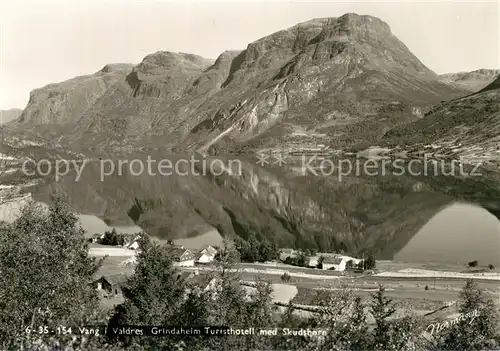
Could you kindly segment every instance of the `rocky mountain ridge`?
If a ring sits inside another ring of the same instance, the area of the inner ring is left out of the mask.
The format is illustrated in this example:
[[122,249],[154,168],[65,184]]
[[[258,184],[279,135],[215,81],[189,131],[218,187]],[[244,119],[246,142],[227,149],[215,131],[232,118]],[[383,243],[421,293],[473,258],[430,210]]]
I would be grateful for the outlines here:
[[392,126],[419,119],[425,106],[466,95],[464,90],[441,82],[436,74],[424,66],[392,33],[388,25],[376,17],[346,14],[340,17],[311,20],[272,34],[249,44],[245,50],[225,52],[214,62],[195,55],[160,52],[149,55],[137,66],[126,65],[116,69],[104,69],[93,75],[76,78],[33,91],[29,102],[18,122],[10,125],[11,129],[27,136],[30,132],[49,141],[61,136],[60,143],[75,149],[103,154],[145,150],[219,152],[244,152],[280,144],[285,148],[294,149],[311,144],[327,144],[337,148],[350,147],[364,141],[375,142]]

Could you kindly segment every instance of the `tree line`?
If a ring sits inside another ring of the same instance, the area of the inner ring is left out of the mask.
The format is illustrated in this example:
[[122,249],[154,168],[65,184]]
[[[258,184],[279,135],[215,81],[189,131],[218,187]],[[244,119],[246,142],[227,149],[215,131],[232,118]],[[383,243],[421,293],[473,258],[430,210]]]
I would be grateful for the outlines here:
[[[0,343],[3,350],[222,350],[441,350],[474,350],[493,349],[499,346],[498,317],[493,301],[471,281],[467,282],[460,296],[460,314],[478,311],[478,316],[471,324],[468,319],[443,330],[431,342],[421,337],[428,325],[421,318],[409,315],[401,318],[397,316],[394,302],[387,297],[382,285],[367,303],[346,286],[338,291],[320,291],[314,300],[320,312],[307,317],[297,315],[292,304],[281,312],[272,303],[272,287],[264,281],[257,282],[255,293],[249,298],[240,283],[240,274],[231,268],[242,259],[237,244],[226,239],[217,257],[217,269],[210,273],[217,283],[215,289],[206,291],[185,279],[173,264],[169,249],[143,237],[134,272],[123,286],[123,302],[110,311],[100,311],[98,293],[91,284],[103,261],[89,256],[88,244],[76,218],[60,199],[56,199],[47,214],[34,204],[22,209],[20,217],[12,223],[0,224]],[[72,333],[55,335],[33,332],[42,326],[54,331],[57,327],[104,324],[111,328],[127,325],[204,326],[229,326],[235,328],[261,327],[268,328],[321,328],[328,333],[323,337],[294,336],[230,335],[221,337],[185,336],[154,337],[102,335],[88,338]]]

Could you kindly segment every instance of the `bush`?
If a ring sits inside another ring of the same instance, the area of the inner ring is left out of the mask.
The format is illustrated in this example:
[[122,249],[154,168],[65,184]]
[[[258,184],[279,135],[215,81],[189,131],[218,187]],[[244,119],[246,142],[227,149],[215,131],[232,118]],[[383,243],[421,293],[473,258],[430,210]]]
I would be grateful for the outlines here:
[[468,265],[470,267],[477,267],[478,265],[478,261],[476,260],[469,262]]
[[289,272],[285,272],[281,277],[281,281],[284,283],[286,283],[290,282],[291,278],[291,276],[287,273]]
[[318,263],[316,267],[319,269],[323,269],[323,262],[325,258],[324,256],[320,256],[318,260]]
[[494,270],[495,269],[494,265],[490,264],[489,263],[488,267],[490,270]]

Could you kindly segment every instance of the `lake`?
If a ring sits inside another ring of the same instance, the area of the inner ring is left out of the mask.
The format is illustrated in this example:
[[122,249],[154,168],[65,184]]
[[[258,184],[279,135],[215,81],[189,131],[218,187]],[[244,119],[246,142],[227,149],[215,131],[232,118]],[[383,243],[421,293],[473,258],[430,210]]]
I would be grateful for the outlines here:
[[[80,176],[70,173],[58,179],[52,175],[40,177],[38,185],[29,189],[37,202],[48,203],[53,194],[61,195],[79,216],[81,224],[90,235],[115,228],[122,233],[134,233],[143,230],[160,240],[173,240],[187,247],[220,244],[221,236],[236,236],[247,238],[254,235],[272,240],[279,247],[315,248],[323,252],[334,252],[344,250],[354,255],[365,249],[376,254],[379,259],[395,259],[404,261],[467,262],[478,259],[481,263],[499,265],[500,233],[498,220],[493,214],[500,218],[500,177],[494,172],[478,177],[435,175],[412,175],[407,173],[379,172],[374,175],[366,172],[345,174],[341,179],[334,174],[325,176],[295,172],[292,163],[288,168],[269,165],[259,166],[254,160],[241,159],[241,173],[201,173],[192,171],[166,175],[140,173],[125,170],[102,177],[102,164],[95,162],[88,163]],[[16,205],[11,204],[3,211],[6,218]]]
[[395,255],[395,260],[407,262],[429,262],[458,263],[462,265],[474,260],[478,260],[480,264],[500,266],[500,221],[486,210],[480,207],[464,203],[455,203],[440,211],[410,240],[406,246]]

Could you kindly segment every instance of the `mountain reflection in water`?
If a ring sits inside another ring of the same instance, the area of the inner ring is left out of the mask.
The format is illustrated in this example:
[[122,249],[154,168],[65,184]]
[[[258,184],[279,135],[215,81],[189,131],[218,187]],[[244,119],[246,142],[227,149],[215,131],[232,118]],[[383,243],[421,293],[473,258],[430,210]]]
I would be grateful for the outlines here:
[[[345,175],[341,180],[335,175],[327,176],[303,175],[295,169],[302,162],[289,160],[286,166],[279,167],[271,164],[258,166],[255,159],[241,159],[242,173],[203,174],[190,172],[166,176],[145,174],[134,174],[126,169],[103,178],[99,162],[88,163],[77,182],[73,171],[57,181],[52,177],[44,177],[33,192],[35,199],[46,203],[55,192],[65,197],[75,212],[96,217],[103,221],[97,228],[122,227],[141,227],[149,234],[162,240],[189,240],[189,243],[207,233],[219,233],[223,236],[238,236],[244,238],[254,235],[274,241],[278,247],[316,248],[323,252],[343,250],[358,255],[364,250],[374,252],[379,259],[392,259],[397,252],[399,259],[465,261],[476,259],[494,264],[498,259],[498,237],[490,236],[482,248],[473,245],[480,245],[478,230],[482,233],[485,223],[498,221],[483,210],[470,206],[469,211],[484,213],[473,225],[459,224],[472,219],[468,211],[463,211],[433,227],[429,221],[444,208],[458,201],[476,204],[499,216],[500,178],[496,172],[486,173],[480,177],[454,177],[442,175],[429,176],[397,175],[390,171],[373,176],[363,173]],[[437,252],[434,256],[425,254],[433,251],[421,244],[414,250],[407,251],[409,244],[419,232],[418,237],[427,231],[429,226],[432,230],[423,241]],[[445,239],[437,239],[438,233],[446,230],[448,234]],[[153,159],[175,158],[171,156],[161,155]],[[452,251],[461,244],[466,248],[460,251]],[[470,256],[467,247],[477,247]],[[408,257],[404,252],[415,252]]]

